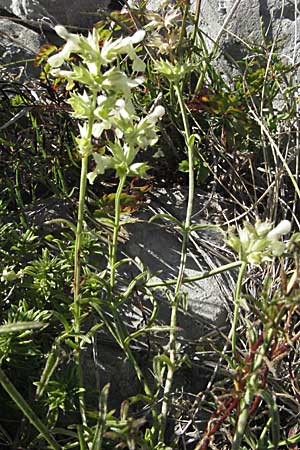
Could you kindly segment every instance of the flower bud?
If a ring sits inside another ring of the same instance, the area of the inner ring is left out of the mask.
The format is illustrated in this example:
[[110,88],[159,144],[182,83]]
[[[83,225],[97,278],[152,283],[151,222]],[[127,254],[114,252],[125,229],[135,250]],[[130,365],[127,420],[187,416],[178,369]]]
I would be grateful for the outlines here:
[[267,236],[269,239],[273,239],[277,240],[281,238],[283,235],[288,234],[291,230],[291,225],[290,221],[286,220],[282,220],[274,229],[269,232]]

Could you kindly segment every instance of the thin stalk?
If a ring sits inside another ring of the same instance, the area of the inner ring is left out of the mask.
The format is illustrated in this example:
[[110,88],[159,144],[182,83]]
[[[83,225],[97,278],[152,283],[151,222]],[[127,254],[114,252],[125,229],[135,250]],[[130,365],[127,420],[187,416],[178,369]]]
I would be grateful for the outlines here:
[[[182,280],[182,284],[185,284],[194,282],[202,280],[224,272],[228,270],[234,269],[241,266],[242,262],[241,261],[237,261],[222,266],[214,269],[210,271],[206,271],[201,274],[193,276],[183,278]],[[154,288],[167,286],[176,285],[177,281],[176,279],[170,279],[168,280],[164,280],[156,282],[147,282],[145,286],[148,288]]]
[[81,450],[87,450],[85,442],[83,429],[82,425],[77,425],[77,432],[78,438],[80,449]]
[[195,43],[196,38],[198,31],[200,19],[200,15],[201,7],[202,0],[196,0],[195,16],[194,21],[194,25],[192,37],[191,42],[191,47],[193,47]]
[[241,0],[236,0],[231,9],[226,17],[224,22],[214,42],[214,44],[208,56],[207,60],[204,64],[201,76],[199,77],[194,93],[194,98],[197,96],[204,82],[208,67],[208,65],[215,56],[218,49],[220,40],[227,26],[238,7],[241,2]]
[[[79,346],[79,340],[81,317],[81,302],[80,289],[81,267],[81,252],[82,238],[84,215],[88,167],[89,153],[85,152],[82,156],[81,163],[81,171],[78,208],[77,221],[74,256],[74,286],[73,307],[75,340],[78,347],[75,359],[77,370],[77,374],[79,386],[79,407],[83,426],[87,426],[87,422],[85,410],[84,392],[83,385],[83,377],[81,363],[81,358]],[[92,133],[92,129],[94,121],[93,112],[89,118],[88,124],[87,139],[91,141]],[[96,95],[94,95],[92,112],[96,107]]]
[[74,323],[75,333],[80,333],[80,317],[81,313],[80,298],[80,289],[81,267],[81,251],[82,237],[84,214],[85,202],[86,188],[87,182],[88,160],[88,155],[82,157],[81,164],[81,174],[80,183],[79,200],[77,220],[76,235],[75,243],[74,260]]
[[262,347],[255,358],[251,374],[248,381],[244,397],[241,401],[240,406],[240,412],[237,423],[236,432],[232,444],[231,450],[240,450],[242,441],[244,435],[248,420],[249,412],[253,398],[257,391],[257,383],[259,375],[258,371],[264,360],[272,338],[273,334],[273,328],[267,331],[267,334]]
[[187,16],[188,14],[190,4],[189,0],[186,0],[184,7],[183,17],[182,21],[182,25],[181,27],[179,40],[177,48],[177,53],[179,57],[180,55],[183,41],[186,31]]
[[233,361],[235,361],[236,357],[236,334],[238,319],[239,312],[240,308],[241,292],[243,280],[247,264],[246,262],[242,261],[241,264],[235,289],[234,302],[234,311],[231,331],[229,335],[229,340],[231,337],[232,347],[232,351]]
[[[113,327],[111,322],[102,314],[101,310],[98,305],[93,305],[96,310],[99,314],[105,325],[112,335],[118,344],[122,349],[130,361],[136,373],[138,379],[143,387],[146,394],[147,395],[152,397],[152,392],[134,356],[126,339],[128,338],[128,334],[125,326],[119,317],[114,304],[112,311],[113,317],[113,321],[116,327]],[[156,411],[155,416],[156,418]]]
[[15,188],[16,202],[18,206],[20,209],[20,213],[19,215],[21,223],[23,227],[27,228],[28,225],[27,224],[26,219],[24,215],[24,204],[21,193],[20,184],[19,170],[19,166],[17,166],[15,174]]
[[[115,214],[113,238],[109,254],[110,268],[110,281],[111,293],[113,296],[113,290],[115,285],[116,269],[115,270],[118,244],[118,238],[120,226],[121,204],[121,196],[126,179],[126,174],[120,177],[115,199]],[[126,336],[126,331],[123,324],[117,314],[115,309],[112,310],[117,333],[113,332],[113,335],[117,336],[117,341],[124,351],[131,363],[139,380],[143,387],[146,395],[151,396],[153,395],[149,386],[128,344],[125,344]],[[153,411],[154,422],[156,419],[156,412]]]
[[74,301],[73,305],[74,311],[74,330],[76,335],[75,340],[78,346],[75,359],[77,370],[77,374],[79,386],[79,407],[83,425],[87,427],[87,422],[85,410],[85,404],[83,388],[83,375],[81,365],[81,356],[79,346],[79,340],[81,316],[80,291],[81,265],[80,259],[81,255],[81,249],[83,225],[84,210],[86,189],[88,162],[88,156],[83,156],[81,163],[81,172],[80,187],[76,237],[75,241],[74,262]]
[[39,418],[34,412],[19,392],[11,382],[2,369],[0,367],[0,382],[3,387],[14,402],[27,418],[31,423],[38,431],[41,435],[48,443],[52,449],[57,450],[61,450],[60,446],[55,439],[46,426]]
[[268,139],[272,149],[277,155],[281,161],[294,187],[296,193],[299,199],[300,199],[300,190],[297,179],[296,179],[291,170],[287,162],[281,152],[278,145],[276,144],[269,131],[269,130],[261,119],[256,115],[254,111],[252,111],[252,115],[257,122],[261,127],[262,130]]
[[180,294],[185,268],[187,255],[187,251],[192,213],[194,192],[194,176],[193,153],[193,141],[191,140],[190,129],[185,105],[178,82],[173,84],[178,99],[184,127],[184,135],[188,153],[189,176],[188,202],[187,206],[185,224],[182,243],[180,264],[176,283],[173,301],[171,307],[170,325],[171,329],[169,335],[169,361],[166,379],[164,388],[164,392],[161,413],[161,421],[159,435],[158,437],[160,442],[164,442],[165,431],[167,420],[167,415],[169,404],[169,396],[171,391],[176,364],[176,337],[177,315],[178,307],[180,299]]
[[[136,374],[139,381],[143,387],[146,395],[153,398],[153,394],[143,374],[141,369],[128,344],[127,344],[123,346],[124,351],[131,363],[134,369]],[[152,412],[153,417],[155,420],[157,415],[155,409],[153,409]]]
[[126,179],[126,174],[120,177],[118,186],[117,191],[115,197],[115,213],[114,228],[112,246],[110,252],[110,285],[112,291],[115,284],[115,270],[116,258],[118,242],[118,237],[120,225],[120,220],[121,200],[121,196]]

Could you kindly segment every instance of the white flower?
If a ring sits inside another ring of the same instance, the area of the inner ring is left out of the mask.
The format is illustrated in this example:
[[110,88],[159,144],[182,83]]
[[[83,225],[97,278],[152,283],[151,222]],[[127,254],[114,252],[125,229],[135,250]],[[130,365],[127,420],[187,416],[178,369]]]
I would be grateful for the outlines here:
[[156,131],[156,125],[158,120],[162,117],[165,112],[164,108],[161,106],[157,106],[152,113],[147,116],[143,118],[136,124],[124,130],[125,140],[131,148],[138,148],[142,149],[155,144],[157,142],[158,138]]
[[179,20],[180,20],[181,14],[180,9],[178,8],[171,7],[169,11],[166,13],[164,23],[166,28],[168,29],[172,27],[177,25]]
[[129,80],[126,74],[115,67],[113,67],[104,74],[102,83],[102,87],[106,90],[120,91],[126,95],[127,93],[127,96],[130,92]]
[[282,220],[275,228],[268,233],[267,237],[270,239],[278,240],[279,239],[284,235],[289,233],[291,230],[291,225],[290,221],[286,220]]
[[87,138],[88,136],[88,126],[87,122],[83,122],[83,124],[78,124],[80,134],[81,138]]
[[5,282],[8,281],[8,282],[16,280],[16,279],[21,277],[22,273],[22,271],[18,271],[20,272],[16,273],[13,267],[8,267],[8,266],[4,268],[1,277],[1,282]]
[[130,120],[131,117],[129,113],[126,108],[126,103],[124,99],[118,99],[116,103],[116,106],[118,109],[120,117],[122,117],[124,119]]
[[93,124],[92,129],[92,135],[97,139],[99,139],[101,136],[104,130],[108,130],[111,129],[113,124],[111,120],[107,120],[103,119],[101,122],[97,122]]
[[262,222],[258,220],[257,221],[255,224],[255,229],[258,235],[260,236],[264,236],[270,231],[272,227],[272,223],[268,222],[269,221],[263,222]]
[[145,35],[145,30],[138,30],[133,36],[129,36],[125,38],[120,38],[116,40],[112,40],[112,39],[105,41],[101,50],[101,57],[105,63],[109,63],[113,62],[117,56],[123,54],[127,54],[132,61],[134,62],[135,68],[132,69],[135,71],[142,71],[145,69],[145,65],[136,54],[134,47],[134,45],[140,42],[144,39]]
[[140,42],[144,39],[146,32],[145,34],[145,30],[141,29],[139,31],[138,29],[132,37],[131,35],[131,40],[133,44],[136,44]]
[[99,175],[104,174],[105,170],[107,169],[114,168],[115,164],[115,162],[112,156],[102,155],[101,155],[97,153],[93,153],[93,157],[95,161],[96,165],[96,167],[94,171],[87,174],[87,178],[90,184],[93,184],[98,174]]
[[60,36],[62,39],[67,40],[69,38],[70,34],[65,27],[61,25],[56,25],[54,29],[58,36]]
[[63,26],[59,25],[55,27],[56,33],[65,40],[67,41],[62,50],[58,53],[52,56],[48,60],[48,62],[51,67],[59,67],[63,64],[65,60],[69,59],[71,53],[79,52],[80,46],[80,36],[76,34],[69,33]]
[[280,241],[280,238],[291,231],[291,223],[287,220],[281,221],[276,227],[272,229],[272,223],[268,222],[260,222],[258,219],[254,226],[244,221],[244,227],[238,229],[238,236],[230,232],[227,242],[239,255],[240,259],[251,264],[259,264],[265,261],[271,261],[272,258],[281,256],[285,251],[286,247],[286,243]]
[[156,106],[154,110],[149,116],[149,121],[154,122],[155,122],[165,114],[165,108],[163,106],[159,105],[157,106]]

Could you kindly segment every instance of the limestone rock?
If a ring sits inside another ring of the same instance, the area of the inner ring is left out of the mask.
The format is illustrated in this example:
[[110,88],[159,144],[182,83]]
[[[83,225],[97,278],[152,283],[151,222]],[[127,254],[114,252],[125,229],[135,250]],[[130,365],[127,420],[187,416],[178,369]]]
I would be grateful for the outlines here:
[[38,33],[8,19],[0,19],[1,40],[0,47],[0,69],[2,65],[4,70],[6,70],[22,78],[37,75],[38,71],[34,69],[32,62],[41,45],[41,39]]
[[17,17],[34,22],[47,22],[53,25],[58,24],[69,25],[77,27],[91,27],[99,18],[97,11],[98,8],[107,9],[111,0],[101,0],[101,4],[95,0],[73,0],[71,4],[68,0],[0,0],[0,6],[1,8],[13,14]]
[[[223,66],[229,75],[234,66],[233,61],[241,60],[247,52],[243,42],[250,42],[262,43],[262,29],[263,29],[269,42],[280,39],[281,53],[289,63],[298,63],[300,50],[299,46],[300,36],[299,30],[300,22],[300,16],[296,2],[280,0],[241,0],[238,4],[225,29],[220,42],[221,47],[221,51],[227,54],[227,63]],[[215,40],[228,15],[233,7],[237,2],[233,0],[225,0],[221,2],[218,0],[204,0],[201,7],[202,23],[203,30],[214,40]],[[219,6],[222,2],[226,7],[225,11],[221,12]]]
[[[119,258],[129,258],[133,263],[120,266],[117,272],[126,287],[138,272],[135,265],[138,257],[153,275],[150,282],[158,282],[169,279],[176,279],[180,263],[182,235],[173,223],[164,219],[149,223],[149,219],[155,214],[173,214],[180,221],[184,221],[187,195],[187,190],[159,190],[152,194],[150,204],[134,214],[137,222],[125,225],[128,236],[127,242],[120,246]],[[192,366],[179,371],[175,385],[181,386],[189,392],[196,392],[203,388],[205,377],[205,366],[195,359],[194,352],[197,345],[208,332],[216,332],[221,329],[225,332],[229,325],[228,314],[228,304],[232,299],[235,271],[185,285],[183,289],[187,297],[187,311],[182,307],[178,310],[177,334],[182,350],[191,356]],[[111,385],[111,406],[116,407],[127,397],[139,391],[140,385],[130,364],[126,359],[111,336],[102,330],[97,335],[93,351],[88,349],[84,359],[86,383],[92,386],[100,380],[102,386],[109,381]],[[193,233],[190,242],[185,273],[185,277],[197,275],[228,263],[223,243],[220,234],[210,229],[204,229]],[[142,290],[133,294],[121,311],[122,320],[133,332],[143,326],[151,314],[152,306],[151,300],[146,291]],[[151,354],[166,345],[168,341],[166,332],[152,333],[147,336],[139,336],[138,340],[132,343],[132,350],[144,373],[149,375],[149,382],[151,382]],[[156,325],[168,325],[170,321],[170,305],[163,287],[152,291],[158,306]],[[196,223],[207,224],[203,211],[204,201],[200,192],[196,191],[193,215]],[[213,209],[211,202],[208,209],[212,215]],[[109,310],[104,314],[111,314]],[[170,292],[175,290],[171,287]]]

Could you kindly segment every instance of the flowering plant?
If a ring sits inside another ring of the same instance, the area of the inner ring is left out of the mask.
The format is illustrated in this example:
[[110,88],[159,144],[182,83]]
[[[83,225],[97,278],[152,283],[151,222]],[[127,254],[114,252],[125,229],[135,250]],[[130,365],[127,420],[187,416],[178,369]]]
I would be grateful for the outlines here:
[[254,225],[244,222],[243,227],[238,227],[238,235],[237,235],[230,231],[226,242],[239,254],[240,260],[251,264],[258,265],[262,262],[272,260],[272,257],[276,256],[280,256],[284,253],[286,246],[280,239],[284,235],[288,234],[291,230],[291,223],[287,220],[283,220],[275,227],[269,222],[260,222],[258,219]]
[[[138,55],[135,46],[144,39],[145,31],[140,29],[131,36],[115,40],[109,39],[100,47],[100,37],[96,28],[87,37],[70,33],[62,26],[57,26],[55,30],[59,36],[66,40],[66,44],[60,52],[50,57],[48,63],[52,68],[51,75],[63,77],[67,80],[67,89],[71,91],[70,97],[67,101],[72,107],[72,116],[84,122],[79,124],[79,135],[77,143],[80,154],[84,157],[93,154],[96,165],[94,172],[88,174],[88,179],[92,184],[98,174],[103,174],[106,169],[115,169],[117,176],[145,176],[148,165],[144,163],[133,163],[139,150],[155,144],[158,138],[156,131],[157,121],[164,115],[164,108],[159,105],[148,115],[140,119],[137,114],[131,99],[131,90],[143,84],[144,78],[139,75],[128,77],[126,73],[119,68],[118,59],[125,54],[132,62],[132,74],[144,72],[145,64]],[[105,130],[111,130],[114,137],[109,140],[106,151],[102,154],[93,153],[92,138],[100,139]],[[73,53],[78,57],[79,63],[71,62],[68,70],[60,67],[70,58]],[[82,92],[77,88],[78,84],[82,86]]]
[[[145,176],[148,164],[134,161],[138,153],[149,145],[154,145],[158,139],[156,128],[157,123],[164,113],[164,108],[158,104],[146,117],[139,117],[132,100],[132,89],[141,86],[145,78],[140,75],[145,69],[145,64],[138,54],[137,45],[144,39],[145,31],[140,29],[130,36],[114,40],[110,38],[102,43],[100,33],[95,27],[87,37],[70,33],[62,26],[57,26],[55,30],[66,42],[65,46],[56,54],[50,57],[48,61],[53,76],[67,79],[67,89],[71,94],[67,101],[72,108],[72,116],[79,120],[79,135],[76,139],[78,150],[81,157],[81,169],[78,208],[74,252],[74,273],[73,288],[74,298],[72,308],[73,316],[73,324],[76,346],[80,348],[82,312],[81,293],[81,254],[87,179],[92,184],[98,174],[102,174],[108,169],[114,169],[119,180],[117,191],[115,195],[115,215],[113,224],[113,235],[109,240],[108,264],[110,279],[111,304],[115,302],[116,296],[114,295],[117,265],[116,261],[121,209],[121,195],[127,176]],[[78,394],[82,424],[87,424],[81,368],[81,355],[78,351],[76,359],[79,389]],[[105,132],[105,143],[100,152],[94,152],[93,139],[101,139]],[[122,69],[122,62],[125,59],[129,60],[132,72],[130,77]],[[93,156],[96,167],[93,172],[88,173],[89,156]],[[134,364],[138,377],[142,379],[139,368]],[[127,356],[132,359],[131,353],[127,349]],[[145,392],[150,392],[145,383]],[[66,61],[69,65],[64,67]]]

